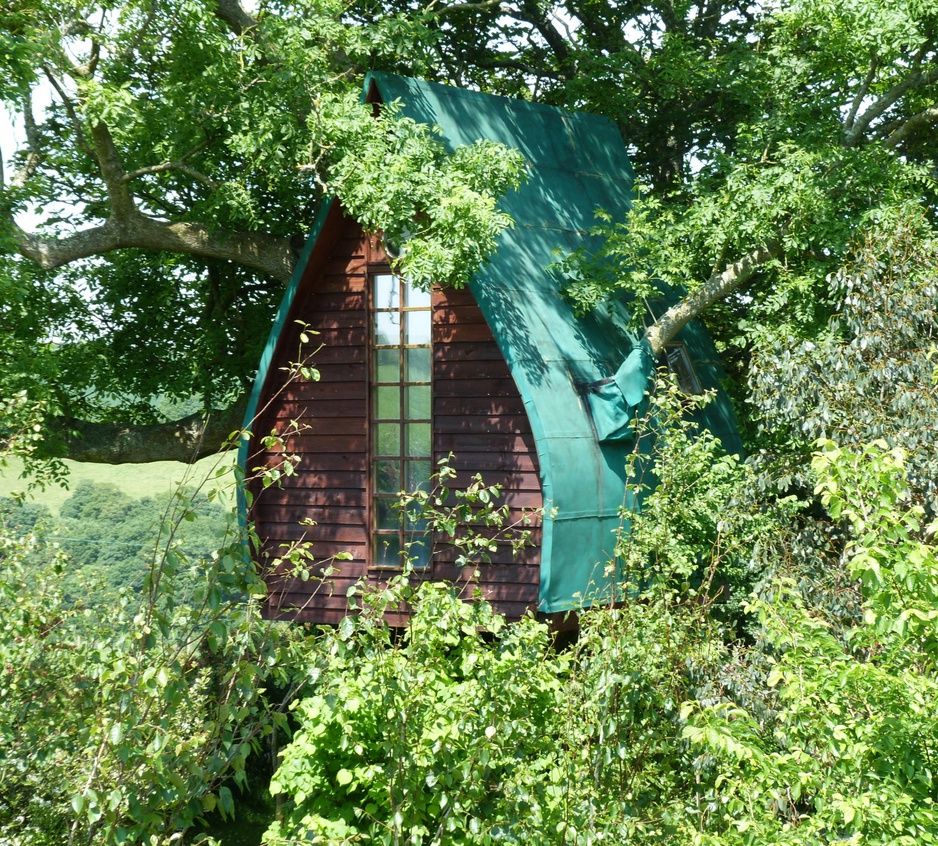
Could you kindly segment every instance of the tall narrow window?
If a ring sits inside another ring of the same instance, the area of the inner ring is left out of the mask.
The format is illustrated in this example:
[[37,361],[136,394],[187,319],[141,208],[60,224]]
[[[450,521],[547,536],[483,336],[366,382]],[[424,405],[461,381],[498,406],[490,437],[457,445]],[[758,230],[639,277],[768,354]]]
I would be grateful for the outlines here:
[[383,273],[371,276],[373,314],[372,323],[371,449],[372,469],[372,565],[378,567],[399,567],[404,546],[411,541],[410,554],[418,568],[428,566],[430,553],[429,540],[424,537],[425,527],[414,523],[394,506],[401,490],[413,491],[428,486],[432,464],[432,407],[431,384],[432,358],[431,338],[432,326],[431,295],[393,274]]

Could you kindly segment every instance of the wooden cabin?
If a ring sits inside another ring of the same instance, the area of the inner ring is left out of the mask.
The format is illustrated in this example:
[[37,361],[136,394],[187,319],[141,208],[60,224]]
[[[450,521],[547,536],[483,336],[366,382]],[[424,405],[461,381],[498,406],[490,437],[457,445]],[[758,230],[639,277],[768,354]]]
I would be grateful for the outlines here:
[[[633,448],[631,422],[654,365],[637,335],[629,332],[627,304],[610,301],[583,318],[575,316],[548,267],[558,254],[582,246],[599,207],[620,218],[627,212],[634,179],[617,127],[600,117],[383,74],[372,74],[365,84],[371,102],[401,101],[404,115],[440,127],[451,149],[484,137],[521,150],[529,169],[524,185],[501,200],[516,225],[502,234],[496,254],[462,290],[447,287],[444,280],[429,293],[394,275],[379,236],[365,232],[334,200],[321,211],[287,291],[260,365],[246,420],[253,437],[242,446],[243,467],[277,466],[283,457],[262,441],[272,430],[285,436],[285,449],[299,458],[295,473],[276,486],[253,489],[250,513],[262,545],[256,552],[269,584],[268,615],[331,624],[348,613],[347,590],[358,581],[382,582],[400,566],[401,547],[417,538],[415,577],[455,582],[469,593],[476,587],[509,619],[529,611],[554,616],[611,596],[605,569],[624,519],[625,456]],[[393,507],[399,491],[426,487],[438,461],[451,454],[458,487],[480,472],[487,484],[499,484],[513,520],[529,509],[543,509],[529,547],[517,555],[503,542],[488,560],[457,566],[457,551],[441,536],[425,536]],[[712,343],[699,325],[687,326],[669,357],[695,389],[718,388],[721,372]],[[333,570],[325,581],[300,579],[271,565],[286,545],[301,540],[312,542],[315,555]],[[740,449],[732,409],[723,395],[706,409],[704,423],[732,450]],[[312,351],[319,379],[285,378],[290,366]]]

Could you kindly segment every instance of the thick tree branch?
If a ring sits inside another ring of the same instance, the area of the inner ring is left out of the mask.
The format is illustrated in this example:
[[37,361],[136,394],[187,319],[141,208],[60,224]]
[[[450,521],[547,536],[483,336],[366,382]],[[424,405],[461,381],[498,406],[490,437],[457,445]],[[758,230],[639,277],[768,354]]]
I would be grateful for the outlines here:
[[137,248],[179,252],[199,257],[233,262],[284,282],[289,281],[296,259],[291,247],[291,238],[260,233],[212,233],[204,224],[193,222],[179,222],[171,223],[155,221],[136,212],[127,219],[112,218],[103,225],[58,238],[45,237],[28,233],[14,226],[13,233],[20,253],[46,269],[53,269],[87,257],[104,254],[121,248]]
[[216,0],[215,15],[230,26],[233,32],[240,36],[249,30],[257,27],[259,21],[247,13],[237,0]]
[[125,180],[125,172],[109,129],[104,123],[98,122],[92,129],[94,149],[100,172],[106,188],[111,209],[111,219],[127,223],[139,215],[130,190]]
[[895,147],[906,139],[911,134],[925,127],[938,121],[938,108],[930,108],[909,118],[887,136],[882,143],[886,146],[891,147]]
[[756,269],[781,253],[781,241],[772,239],[721,271],[713,273],[705,284],[670,308],[644,333],[655,357],[663,352],[666,346],[687,323],[740,287],[752,274]]
[[189,462],[217,452],[230,443],[232,434],[241,429],[248,399],[243,397],[226,409],[213,411],[207,416],[195,414],[177,421],[159,424],[137,426],[112,423],[93,423],[78,421],[60,421],[52,424],[52,430],[62,438],[66,447],[67,457],[79,461],[114,464],[127,463],[143,463],[166,460]]

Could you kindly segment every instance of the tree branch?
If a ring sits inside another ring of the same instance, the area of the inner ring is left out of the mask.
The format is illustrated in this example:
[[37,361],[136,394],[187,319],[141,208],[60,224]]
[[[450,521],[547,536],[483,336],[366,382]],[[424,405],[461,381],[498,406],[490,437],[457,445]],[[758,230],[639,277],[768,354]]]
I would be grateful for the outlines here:
[[912,116],[905,121],[896,129],[889,134],[882,142],[885,146],[894,148],[908,137],[912,133],[928,125],[938,121],[938,108],[929,108],[924,111]]
[[[880,117],[903,96],[909,91],[916,90],[932,82],[938,75],[938,69],[933,68],[926,72],[919,70],[911,74],[899,83],[893,86],[874,102],[857,118],[852,127],[845,132],[844,139],[845,146],[849,147],[858,145],[872,121]],[[919,52],[915,58],[914,64],[919,64],[927,51],[927,44]]]
[[23,117],[27,143],[27,153],[26,160],[22,168],[14,176],[11,187],[15,189],[22,189],[35,172],[41,160],[41,147],[40,138],[33,111],[32,96],[31,91],[27,90],[24,95],[23,104]]
[[571,64],[572,57],[568,46],[563,37],[534,0],[523,0],[521,7],[521,13],[518,17],[530,24],[541,34],[555,55],[560,65],[561,71],[565,77],[571,78],[576,75],[576,68]]
[[167,162],[156,165],[146,166],[124,174],[122,178],[124,182],[129,182],[141,176],[175,170],[185,174],[213,190],[217,190],[220,183],[212,178],[188,166],[182,161]]
[[480,2],[462,2],[436,9],[434,7],[436,3],[431,3],[428,7],[428,11],[433,11],[435,15],[441,18],[453,13],[468,11],[481,11],[501,6],[502,0],[480,0]]
[[95,154],[101,175],[105,185],[111,209],[110,219],[128,222],[139,215],[131,193],[125,179],[125,172],[112,136],[106,124],[99,122],[92,127],[92,136]]
[[860,88],[857,92],[848,115],[844,123],[844,127],[845,131],[850,131],[853,127],[858,113],[863,101],[866,97],[873,82],[878,68],[878,57],[874,55],[871,60],[870,67],[866,77]]
[[90,157],[94,159],[94,153],[91,147],[86,140],[81,122],[70,98],[61,83],[48,67],[43,66],[43,72],[46,77],[59,96],[73,126],[78,147]]
[[780,240],[772,239],[721,271],[714,272],[705,284],[670,308],[644,333],[655,357],[663,352],[666,346],[687,323],[740,287],[759,266],[778,256],[782,249]]
[[[205,225],[195,222],[161,222],[143,215],[136,206],[128,182],[133,176],[165,168],[161,165],[126,174],[109,128],[102,122],[92,128],[93,152],[108,194],[111,214],[103,225],[57,238],[51,238],[30,234],[13,224],[13,233],[19,252],[46,269],[53,269],[77,260],[123,248],[138,248],[179,252],[204,258],[231,261],[283,281],[289,280],[295,265],[295,256],[290,246],[290,237],[257,233],[214,234]],[[180,162],[171,164],[187,171],[192,170]]]
[[216,0],[215,15],[230,26],[236,35],[241,36],[247,31],[258,26],[258,20],[246,12],[237,0]]
[[112,217],[103,225],[58,238],[29,234],[14,225],[13,232],[19,253],[48,270],[57,268],[78,260],[124,248],[138,248],[178,252],[204,258],[233,262],[284,282],[288,281],[292,274],[296,259],[291,247],[291,237],[275,236],[264,233],[213,233],[203,224],[196,222],[159,222],[136,212],[125,220]]
[[68,458],[78,461],[113,464],[128,463],[145,463],[160,460],[172,460],[188,462],[216,453],[230,443],[231,435],[241,428],[247,404],[245,395],[226,409],[212,411],[207,417],[202,414],[194,414],[180,420],[159,424],[133,426],[124,424],[58,420],[51,424],[52,432],[60,437],[65,445]]

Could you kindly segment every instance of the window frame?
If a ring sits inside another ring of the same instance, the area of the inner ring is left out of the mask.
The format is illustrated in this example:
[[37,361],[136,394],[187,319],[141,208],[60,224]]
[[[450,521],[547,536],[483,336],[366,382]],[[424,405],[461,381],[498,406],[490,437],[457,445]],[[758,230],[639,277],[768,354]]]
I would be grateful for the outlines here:
[[[398,518],[394,543],[395,530],[389,527],[391,503],[398,501],[400,491],[410,489],[419,475],[418,485],[426,485],[433,470],[434,448],[433,413],[434,380],[433,375],[433,293],[414,288],[384,264],[367,266],[366,285],[368,324],[367,342],[368,466],[367,508],[368,570],[398,572],[402,566],[400,551],[420,533],[419,527],[409,524],[402,512]],[[407,344],[408,314],[429,314],[429,325],[418,330],[426,329],[426,342]],[[398,280],[396,307],[383,306],[377,302],[378,278],[393,277]],[[379,391],[381,387],[397,389],[397,417],[378,417]],[[396,314],[397,343],[379,343],[379,314]],[[381,368],[392,366],[391,362],[379,363],[380,350],[396,350],[397,375],[395,380],[382,378]],[[433,539],[428,532],[414,569],[429,569]],[[391,470],[392,485],[396,480],[396,489],[392,491],[389,484],[382,486],[379,480],[379,466],[382,461],[397,467]],[[379,440],[381,426],[388,426],[386,438],[396,445],[396,452],[382,452]],[[409,363],[407,350],[428,350],[425,361]],[[426,416],[409,416],[413,405],[419,406],[426,402]],[[427,451],[421,454],[410,449],[411,438],[418,440]],[[426,379],[414,378],[415,374],[409,367],[425,367]],[[423,297],[419,304],[411,305],[409,293],[415,290]],[[425,441],[426,433],[414,432],[410,426],[427,426],[430,440]],[[382,556],[381,537],[388,538],[388,551]],[[428,389],[410,396],[409,388]],[[421,462],[426,473],[413,473]],[[396,554],[397,560],[383,560]]]
[[662,355],[664,365],[675,378],[681,392],[688,396],[697,396],[702,395],[704,391],[699,377],[686,344],[678,342],[665,345]]

